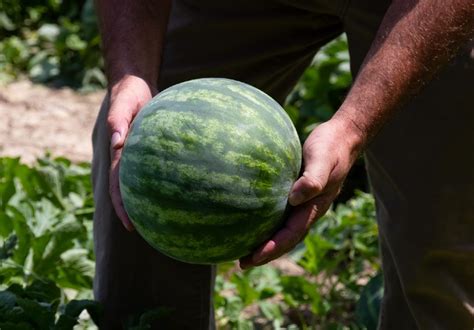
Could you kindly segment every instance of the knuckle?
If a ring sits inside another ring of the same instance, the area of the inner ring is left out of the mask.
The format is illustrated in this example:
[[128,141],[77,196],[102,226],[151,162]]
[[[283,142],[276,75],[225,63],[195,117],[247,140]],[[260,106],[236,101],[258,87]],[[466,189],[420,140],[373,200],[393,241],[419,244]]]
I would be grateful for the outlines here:
[[128,123],[130,120],[132,115],[126,111],[124,111],[116,109],[111,109],[108,114],[107,117],[107,124],[112,127],[120,125],[124,123]]
[[306,180],[306,184],[309,191],[314,193],[322,191],[324,189],[324,185],[321,179],[307,172],[305,172],[304,171],[303,176]]
[[107,118],[106,123],[107,121],[107,126],[111,129],[115,128],[116,126],[117,120],[115,116],[110,114],[109,115]]

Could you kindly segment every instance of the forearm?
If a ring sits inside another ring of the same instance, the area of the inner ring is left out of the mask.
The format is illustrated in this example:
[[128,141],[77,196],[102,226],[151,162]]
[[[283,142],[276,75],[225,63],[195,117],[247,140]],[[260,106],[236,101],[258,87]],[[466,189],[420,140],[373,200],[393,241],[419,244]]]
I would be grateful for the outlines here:
[[395,0],[389,9],[381,25],[375,40],[355,81],[344,103],[334,117],[347,124],[358,134],[360,146],[364,144],[374,135],[396,109],[421,88],[425,82],[429,81],[442,65],[446,64],[463,44],[474,34],[474,0],[454,0],[450,1],[434,0]]
[[95,4],[99,19],[99,24],[102,40],[103,54],[105,61],[106,71],[110,86],[121,79],[129,75],[133,75],[143,79],[152,86],[156,84],[158,77],[158,72],[161,59],[161,55],[170,7],[171,0],[142,1],[130,0],[115,1],[111,0],[96,0]]

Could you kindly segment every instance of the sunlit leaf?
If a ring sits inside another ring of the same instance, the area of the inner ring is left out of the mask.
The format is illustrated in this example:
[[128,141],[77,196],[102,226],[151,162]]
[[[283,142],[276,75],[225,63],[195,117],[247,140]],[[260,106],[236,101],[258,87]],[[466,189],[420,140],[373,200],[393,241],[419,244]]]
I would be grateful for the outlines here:
[[359,300],[356,306],[356,317],[359,324],[368,330],[376,329],[377,327],[380,310],[380,306],[383,295],[384,290],[383,285],[383,276],[380,274],[378,274],[369,281],[364,288],[362,292]]
[[58,36],[60,32],[60,29],[58,25],[49,23],[44,23],[38,30],[38,35],[42,38],[51,42],[55,41]]

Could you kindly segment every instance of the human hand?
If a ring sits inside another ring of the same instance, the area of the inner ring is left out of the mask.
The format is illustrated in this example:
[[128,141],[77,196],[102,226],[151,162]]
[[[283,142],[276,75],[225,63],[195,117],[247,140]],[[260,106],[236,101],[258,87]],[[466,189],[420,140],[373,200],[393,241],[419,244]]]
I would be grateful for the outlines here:
[[132,231],[134,228],[124,208],[120,192],[119,181],[119,169],[120,159],[125,140],[127,136],[130,125],[133,119],[140,110],[152,97],[156,92],[156,88],[137,76],[128,75],[112,84],[110,91],[110,105],[107,119],[107,123],[110,139],[110,154],[111,164],[109,176],[109,191],[114,209],[117,215],[127,230]]
[[361,132],[355,127],[340,119],[333,119],[316,127],[305,142],[303,149],[304,170],[302,175],[294,184],[289,196],[289,202],[293,207],[285,224],[273,237],[251,254],[240,259],[240,267],[244,269],[264,264],[292,250],[298,243],[302,241],[315,221],[325,214],[340,191],[344,180],[357,157],[362,145]]

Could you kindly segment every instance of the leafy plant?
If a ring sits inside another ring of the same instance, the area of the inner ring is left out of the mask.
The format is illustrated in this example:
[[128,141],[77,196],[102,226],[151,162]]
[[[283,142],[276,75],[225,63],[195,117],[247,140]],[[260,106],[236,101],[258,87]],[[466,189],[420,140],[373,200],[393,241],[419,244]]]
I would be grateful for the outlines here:
[[348,325],[354,322],[354,314],[355,303],[359,299],[362,289],[367,281],[381,270],[378,254],[378,233],[375,218],[375,208],[373,197],[367,193],[357,192],[355,197],[346,204],[339,204],[335,210],[331,210],[321,219],[317,223],[304,241],[304,247],[295,250],[291,255],[292,259],[299,263],[315,280],[323,298],[319,306],[318,321],[324,324],[339,324],[345,319]]
[[[97,319],[99,311],[96,302],[82,299],[91,297],[92,280],[94,272],[91,235],[93,204],[90,177],[90,168],[88,164],[72,164],[68,159],[60,158],[54,160],[49,157],[43,157],[32,167],[20,163],[19,158],[0,158],[0,276],[3,289],[0,293],[0,328],[5,329],[39,328],[44,329],[72,329],[80,313],[86,308],[93,320]],[[21,321],[13,327],[12,322]],[[81,300],[70,300],[73,296]]]
[[106,86],[106,80],[103,71],[103,63],[99,46],[100,42],[92,0],[70,1],[51,0],[43,2],[29,0],[20,2],[11,0],[0,1],[0,81],[11,81],[23,73],[36,82],[54,82],[55,84],[66,85],[87,90]]
[[61,291],[54,282],[35,280],[30,285],[23,287],[18,284],[13,284],[6,289],[0,292],[0,329],[53,329],[61,330],[72,329],[78,322],[78,316],[86,309],[88,313],[95,322],[99,322],[100,314],[100,306],[96,302],[89,300],[73,300],[64,305],[60,305],[61,297]]
[[5,261],[0,273],[7,280],[13,283],[17,279],[41,277],[54,279],[64,287],[79,289],[91,287],[94,267],[90,234],[91,220],[93,209],[90,181],[90,170],[87,165],[73,165],[68,160],[61,158],[54,161],[49,158],[40,159],[36,167],[32,168],[20,163],[18,159],[10,158],[1,158],[0,163],[0,236],[5,237],[14,233],[18,240],[18,245],[9,258]]
[[[85,308],[95,321],[101,310],[90,300],[93,268],[91,221],[93,206],[89,164],[74,164],[63,158],[53,159],[44,156],[33,166],[24,165],[17,158],[0,158],[0,277],[2,281],[0,296],[0,327],[7,328],[15,321],[15,328],[48,326],[53,329],[68,329],[78,321],[78,316]],[[285,328],[290,329],[330,328],[335,329],[373,329],[377,321],[380,302],[383,292],[377,248],[377,227],[374,219],[375,211],[373,198],[368,194],[359,192],[348,203],[340,204],[317,222],[303,243],[287,256],[287,260],[299,269],[299,275],[288,274],[276,266],[267,265],[242,272],[238,271],[234,263],[221,264],[216,280],[215,301],[216,319],[221,329]],[[164,316],[166,311],[160,309],[146,312],[131,318],[127,328],[150,328],[153,320]]]
[[359,299],[356,306],[356,311],[355,313],[358,324],[364,328],[370,330],[374,330],[377,328],[380,310],[380,306],[382,301],[384,291],[383,286],[383,277],[381,272],[371,279],[363,289]]
[[275,328],[291,326],[306,329],[344,329],[348,328],[355,329],[363,328],[372,329],[377,322],[380,300],[383,293],[378,255],[377,236],[377,226],[375,220],[375,208],[373,198],[369,194],[358,192],[356,197],[345,204],[340,204],[317,222],[304,241],[288,257],[300,266],[301,275],[287,275],[277,268],[267,265],[242,272],[238,272],[227,265],[221,266],[216,285],[215,305],[220,326],[225,329],[232,328],[248,329],[265,326]]
[[[217,276],[216,283],[215,308],[219,326],[243,329],[251,329],[253,325],[252,320],[256,323],[271,325],[276,328],[283,323],[284,319],[283,313],[280,305],[272,300],[280,294],[282,290],[280,279],[281,274],[279,270],[270,266],[266,265],[243,272],[237,272],[233,269],[227,279],[222,273]],[[258,310],[258,313],[252,313],[252,308]],[[226,269],[221,264],[220,269]]]

